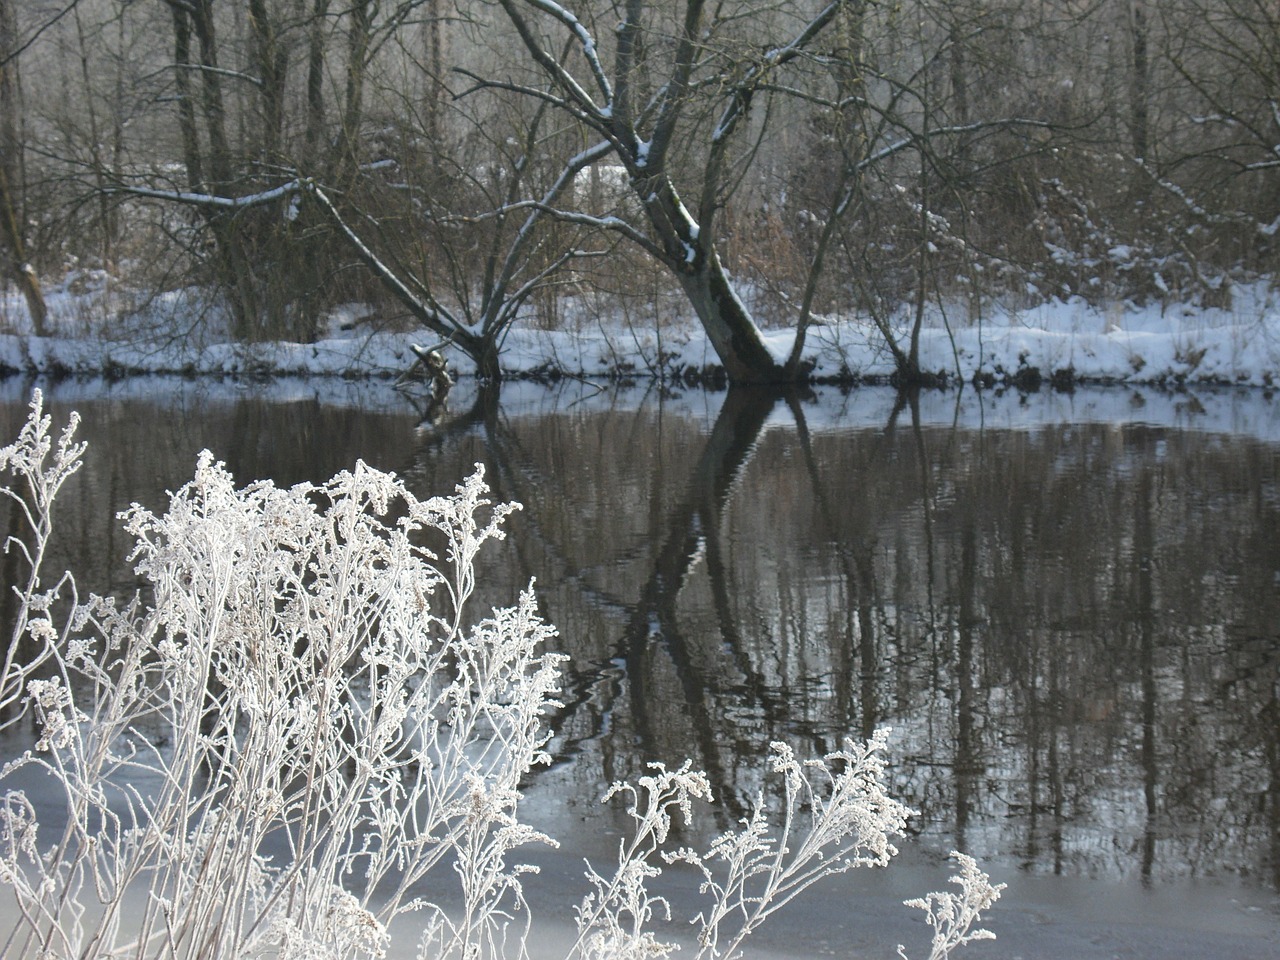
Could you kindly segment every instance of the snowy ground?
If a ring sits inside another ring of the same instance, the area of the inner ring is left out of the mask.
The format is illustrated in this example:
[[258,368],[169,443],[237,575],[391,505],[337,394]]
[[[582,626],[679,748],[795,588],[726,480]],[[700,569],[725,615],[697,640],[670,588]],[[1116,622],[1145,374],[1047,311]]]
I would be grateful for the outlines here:
[[[958,309],[933,313],[923,330],[920,351],[922,369],[970,381],[979,376],[1005,382],[1033,368],[1046,380],[1065,371],[1073,380],[1098,383],[1225,384],[1270,387],[1280,383],[1280,296],[1260,285],[1236,290],[1231,309],[1118,305],[1102,310],[1080,301],[1056,302],[1025,310],[1002,310],[974,320]],[[324,324],[333,334],[314,343],[232,343],[216,334],[219,324],[196,318],[209,313],[190,292],[157,297],[146,313],[122,320],[101,289],[76,292],[68,283],[48,295],[56,336],[35,338],[20,299],[11,292],[0,299],[0,370],[41,374],[150,373],[394,377],[414,362],[409,343],[432,343],[428,332],[390,333],[373,331],[357,307],[334,311]],[[503,366],[511,375],[566,375],[583,377],[680,375],[716,364],[716,356],[695,322],[677,317],[643,327],[604,317],[584,317],[578,308],[569,331],[543,331],[528,323],[512,329],[503,346]],[[892,359],[879,332],[868,320],[831,319],[810,331],[806,350],[817,378],[884,378],[893,372]],[[768,331],[768,344],[781,359],[791,349],[792,330]],[[456,373],[469,373],[467,359],[456,351],[449,359]]]

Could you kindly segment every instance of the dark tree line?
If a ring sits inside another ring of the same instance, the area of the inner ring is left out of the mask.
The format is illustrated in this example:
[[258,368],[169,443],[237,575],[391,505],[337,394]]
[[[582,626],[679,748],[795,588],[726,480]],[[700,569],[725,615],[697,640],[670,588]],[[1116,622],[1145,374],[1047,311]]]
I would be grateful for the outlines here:
[[[825,315],[858,313],[880,329],[904,383],[924,378],[916,348],[927,311],[945,303],[953,322],[971,322],[998,304],[1020,307],[1048,297],[1227,304],[1234,284],[1273,275],[1280,197],[1280,12],[1265,0],[1048,0],[913,0],[909,3],[653,0],[235,0],[83,0],[70,4],[0,2],[0,266],[26,297],[37,332],[45,326],[40,283],[86,274],[138,292],[194,285],[219,291],[237,338],[316,339],[324,310],[351,299],[377,304],[385,321],[420,323],[496,377],[501,340],[515,322],[562,323],[566,302],[655,319],[665,311],[697,317],[734,382],[800,380],[806,331]],[[777,358],[764,346],[764,329],[795,329],[791,355]]]

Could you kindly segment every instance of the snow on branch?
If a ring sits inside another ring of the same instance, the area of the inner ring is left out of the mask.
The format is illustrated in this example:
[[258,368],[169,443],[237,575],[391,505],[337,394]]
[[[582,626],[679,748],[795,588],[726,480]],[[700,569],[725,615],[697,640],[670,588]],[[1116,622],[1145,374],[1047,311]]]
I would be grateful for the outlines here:
[[1189,213],[1211,224],[1220,225],[1233,225],[1242,221],[1255,222],[1259,231],[1269,236],[1267,225],[1256,222],[1253,217],[1241,211],[1225,214],[1215,214],[1207,209],[1190,195],[1179,185],[1158,175],[1152,167],[1139,158],[1133,158],[1133,162],[1153,183],[1181,203]]
[[565,210],[537,200],[526,200],[509,204],[499,209],[474,217],[463,218],[465,222],[481,222],[497,217],[514,210],[535,210],[561,221],[619,233],[639,245],[652,255],[660,259],[666,259],[665,254],[650,239],[628,222],[614,215],[596,216],[575,211]]
[[[566,68],[546,50],[528,23],[516,8],[516,0],[499,0],[529,53],[548,75],[554,79],[577,103],[579,107],[593,118],[602,119],[607,115],[607,109],[602,109]],[[525,0],[529,5],[549,13],[572,30],[571,23],[579,23],[569,12],[548,0]],[[612,92],[595,52],[594,41],[584,47],[584,53],[593,64],[593,71],[601,70],[596,79],[606,97],[606,108],[611,108]],[[585,37],[590,41],[590,33],[581,28]],[[556,16],[555,9],[560,10],[561,16]]]
[[594,78],[605,99],[606,105],[612,104],[614,95],[612,86],[598,56],[598,52],[594,39],[589,31],[574,14],[553,0],[526,0],[530,5],[548,14],[566,26],[577,38],[584,57],[588,63]]
[[123,194],[206,208],[233,210],[245,209],[271,203],[282,198],[302,192],[306,186],[302,178],[295,178],[273,188],[246,195],[233,197],[190,191],[178,191],[126,185],[111,187],[103,191],[109,194]]
[[239,71],[204,64],[192,63],[174,63],[171,68],[189,70],[201,73],[209,73],[245,81],[261,89],[265,87],[265,83],[261,78]]
[[[556,180],[544,194],[540,206],[529,209],[528,215],[518,231],[509,248],[502,267],[500,286],[507,286],[521,265],[525,248],[534,236],[534,229],[544,213],[553,206],[564,190],[574,182],[581,171],[614,150],[614,145],[609,141],[602,141],[582,151],[567,161]],[[542,270],[510,298],[519,302],[549,275],[550,270]],[[575,257],[575,252],[571,251],[556,260],[554,266],[558,268],[564,262]]]
[[556,275],[565,264],[576,260],[606,255],[603,251],[592,251],[573,248],[564,252],[546,266],[537,271],[518,287],[509,293],[507,301],[513,309],[509,313],[513,314],[515,309],[524,303],[532,293],[540,287],[554,285],[549,279]]

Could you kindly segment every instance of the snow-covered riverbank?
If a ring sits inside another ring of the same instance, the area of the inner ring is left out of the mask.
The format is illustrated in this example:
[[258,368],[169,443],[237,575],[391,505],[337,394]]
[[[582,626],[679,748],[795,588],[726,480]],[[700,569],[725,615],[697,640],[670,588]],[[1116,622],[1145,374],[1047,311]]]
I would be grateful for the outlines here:
[[[1163,384],[1237,384],[1267,388],[1280,383],[1280,303],[1273,292],[1259,286],[1237,291],[1231,309],[1118,305],[1102,310],[1077,299],[972,318],[935,310],[920,334],[921,369],[959,380],[1035,385],[1038,381]],[[333,334],[312,343],[233,343],[213,334],[216,324],[183,321],[185,300],[170,301],[164,323],[154,309],[146,323],[97,322],[85,302],[68,296],[52,301],[57,336],[31,337],[19,306],[9,303],[7,333],[0,333],[0,371],[55,375],[169,373],[190,375],[396,377],[415,362],[410,343],[432,343],[428,332],[380,332],[361,320],[361,308],[335,311],[324,324]],[[502,366],[512,377],[694,377],[717,365],[715,353],[694,321],[678,317],[642,327],[609,317],[585,318],[577,309],[563,330],[540,330],[528,323],[513,328],[503,343]],[[805,352],[817,380],[887,379],[894,362],[879,330],[869,320],[832,318],[810,330]],[[794,331],[767,331],[768,346],[781,358],[789,353]],[[470,373],[466,357],[454,350],[448,359],[456,373]]]

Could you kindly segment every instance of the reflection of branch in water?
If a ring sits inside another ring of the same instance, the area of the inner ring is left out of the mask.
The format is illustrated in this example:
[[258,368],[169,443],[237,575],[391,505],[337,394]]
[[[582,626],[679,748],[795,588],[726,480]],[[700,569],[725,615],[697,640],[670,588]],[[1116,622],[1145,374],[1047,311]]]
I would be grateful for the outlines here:
[[[592,584],[590,572],[565,551],[541,520],[536,506],[521,518],[521,537],[513,538],[520,569],[578,592],[591,608],[613,614],[622,624],[613,659],[569,666],[564,679],[563,707],[548,719],[561,761],[581,751],[582,743],[603,737],[617,698],[626,693],[642,756],[674,760],[659,755],[663,716],[654,707],[660,702],[653,690],[657,649],[666,655],[681,689],[681,707],[700,754],[698,759],[722,800],[720,813],[727,821],[745,813],[744,799],[730,790],[735,759],[726,755],[742,737],[717,708],[717,695],[727,693],[747,707],[756,709],[771,727],[784,723],[788,712],[785,696],[770,691],[768,682],[745,649],[733,611],[721,533],[724,510],[779,394],[738,388],[729,392],[700,455],[685,480],[683,497],[655,527],[649,573],[633,603]],[[532,507],[554,493],[557,480],[537,464],[541,450],[528,450],[502,419],[494,398],[431,432],[431,446],[481,426],[489,469],[488,478],[495,500],[518,500]],[[679,624],[678,597],[701,559],[705,558],[718,629],[716,650],[730,655],[738,673],[731,688],[708,668]],[[564,734],[575,715],[587,722],[571,737]],[[539,571],[530,570],[529,544],[537,544]]]
[[1152,581],[1155,547],[1152,519],[1154,494],[1151,471],[1145,468],[1140,474],[1134,513],[1134,556],[1136,560],[1136,618],[1139,635],[1141,707],[1141,742],[1140,759],[1143,775],[1145,818],[1142,844],[1141,873],[1144,883],[1150,883],[1155,862],[1160,809],[1158,800],[1160,792],[1158,757],[1156,748],[1157,694],[1155,652],[1155,593]]
[[721,526],[718,522],[707,534],[705,559],[719,631],[726,651],[731,655],[737,671],[743,678],[740,688],[748,694],[751,701],[760,706],[765,720],[771,729],[775,729],[788,719],[787,696],[772,693],[764,673],[756,667],[744,644],[733,610],[728,571],[725,564]]
[[429,349],[410,343],[410,348],[417,358],[412,366],[395,380],[395,387],[412,398],[411,389],[417,383],[429,384],[426,407],[420,409],[423,423],[437,424],[443,419],[448,409],[447,398],[455,382],[448,369],[447,359],[440,350],[450,342],[446,340]]
[[[492,498],[497,502],[518,502],[532,506],[545,498],[556,482],[537,467],[534,459],[502,415],[497,384],[482,384],[480,394],[467,410],[442,422],[420,427],[422,441],[404,475],[430,478],[430,464],[447,445],[469,437],[482,444]],[[554,767],[580,753],[584,743],[597,740],[605,734],[616,697],[621,692],[619,662],[582,661],[575,659],[565,664],[561,697],[562,706],[546,717],[549,730],[556,742]],[[519,518],[519,535],[509,538],[516,560],[517,579],[528,582],[531,577],[577,591],[592,609],[612,611],[621,623],[630,615],[630,603],[590,584],[582,564],[569,557],[548,532],[540,511],[528,508]],[[546,595],[538,592],[539,611],[548,622],[557,623],[557,618],[545,609]],[[565,732],[572,717],[586,718],[579,731],[568,737]],[[540,551],[536,563],[530,559],[530,553]]]
[[980,803],[978,779],[985,771],[975,721],[977,691],[975,681],[975,635],[981,622],[978,612],[976,525],[971,511],[966,511],[962,532],[961,557],[959,576],[959,607],[956,626],[956,740],[953,773],[955,781],[955,825],[953,841],[956,849],[968,849],[967,834],[971,813]]
[[[856,605],[857,613],[860,717],[859,732],[862,739],[870,739],[880,721],[876,679],[878,674],[880,646],[875,616],[877,595],[873,557],[876,540],[872,534],[864,532],[856,546],[843,539],[833,541],[849,595]],[[814,498],[826,528],[833,531],[840,528],[831,498],[821,477],[802,406],[794,401],[789,404],[794,419]],[[839,652],[835,682],[838,711],[847,722],[853,722],[855,710],[851,683],[853,667],[852,638],[846,635],[846,649]],[[821,751],[834,749],[838,744],[819,743]]]
[[[787,713],[783,699],[768,694],[766,682],[745,652],[732,613],[720,535],[723,513],[734,485],[750,456],[777,394],[738,389],[729,393],[699,458],[686,478],[683,498],[660,523],[651,542],[657,545],[636,602],[629,602],[594,586],[582,564],[574,562],[547,532],[534,508],[522,519],[522,534],[530,534],[545,552],[539,563],[553,559],[552,572],[539,571],[578,591],[594,609],[611,612],[623,622],[613,660],[573,667],[565,679],[565,706],[551,722],[559,736],[574,712],[591,711],[588,734],[560,741],[561,754],[578,752],[582,741],[602,734],[616,698],[627,692],[641,752],[649,758],[658,758],[661,719],[654,715],[655,696],[650,685],[657,665],[652,651],[664,650],[681,687],[683,711],[701,752],[699,761],[712,779],[727,817],[738,817],[746,809],[729,788],[731,763],[722,756],[734,741],[711,696],[725,690],[723,680],[708,673],[678,624],[678,596],[700,559],[705,557],[719,626],[719,649],[730,652],[745,682],[733,694],[760,709],[768,722],[777,723]],[[536,465],[535,458],[496,418],[487,422],[486,441],[495,496],[531,504],[546,498],[556,482]]]
[[[572,659],[563,666],[561,706],[547,715],[546,724],[556,746],[551,767],[559,766],[581,753],[584,744],[601,739],[607,730],[614,702],[621,692],[618,663]],[[582,564],[572,561],[548,533],[538,510],[529,508],[520,517],[520,536],[511,538],[519,576],[525,582],[535,576],[543,582],[555,582],[559,588],[573,587],[593,609],[612,611],[622,620],[628,615],[628,602],[590,584]],[[553,479],[542,474],[499,413],[495,395],[493,410],[479,422],[484,426],[483,438],[488,468],[487,479],[495,501],[536,505],[542,491],[552,486]],[[545,609],[546,595],[537,593],[541,616],[553,624],[558,619]],[[587,717],[576,735],[565,734],[571,719]],[[536,564],[529,559],[531,542],[542,551]]]
[[[728,610],[725,566],[720,561],[719,540],[723,514],[735,483],[750,458],[762,428],[779,395],[773,392],[733,387],[729,392],[701,455],[690,474],[684,499],[665,521],[666,531],[618,648],[634,690],[633,705],[639,738],[649,752],[655,748],[656,736],[645,681],[652,669],[650,654],[657,640],[676,668],[690,722],[700,747],[701,763],[722,802],[720,814],[734,820],[746,811],[742,798],[731,793],[721,745],[733,739],[724,736],[723,718],[714,716],[707,694],[720,690],[720,683],[701,669],[677,620],[678,595],[705,549],[724,647],[734,650],[739,665],[746,663],[738,631]],[[765,702],[764,685],[757,672],[747,668],[748,691],[770,718],[779,715],[779,705]]]
[[481,426],[487,428],[498,419],[500,383],[480,380],[476,396],[469,407],[457,414],[448,416],[447,394],[438,398],[433,392],[424,404],[422,397],[403,391],[402,395],[414,406],[420,417],[418,428],[422,441],[414,452],[410,465],[405,471],[408,476],[422,458],[453,440],[471,433]]
[[1280,685],[1275,685],[1270,700],[1258,711],[1255,730],[1272,731],[1270,735],[1264,733],[1262,737],[1264,747],[1263,751],[1269,775],[1264,795],[1271,798],[1265,815],[1268,822],[1270,842],[1271,886],[1280,890],[1280,739],[1275,735],[1275,731],[1280,731]]
[[936,565],[935,561],[933,480],[920,419],[920,409],[919,405],[920,387],[907,392],[907,401],[910,407],[912,435],[915,443],[920,480],[920,499],[922,510],[926,570],[925,574],[926,608],[929,617],[928,634],[936,652],[937,639],[940,634],[937,622],[937,605],[934,594]]
[[[899,393],[894,416],[909,407],[919,481],[919,499],[922,511],[925,570],[924,581],[928,620],[927,629],[933,660],[931,675],[937,678],[945,673],[954,682],[955,738],[951,768],[954,779],[954,832],[952,843],[958,849],[967,849],[969,822],[979,799],[979,780],[986,770],[975,720],[978,713],[975,650],[983,620],[979,611],[977,529],[971,501],[958,508],[961,514],[957,609],[952,620],[939,625],[940,605],[935,598],[936,568],[934,477],[920,417],[920,392],[919,388]],[[939,637],[954,638],[954,666],[944,669],[945,652],[939,650]],[[957,424],[953,421],[949,442],[955,442]]]
[[[521,520],[522,538],[514,545],[526,576],[533,575],[562,584],[573,585],[592,607],[625,616],[629,608],[627,601],[589,583],[585,565],[569,556],[546,530],[538,510],[528,510]],[[555,484],[555,478],[547,475],[534,465],[534,458],[525,451],[523,444],[496,418],[486,433],[486,448],[493,465],[491,485],[498,500],[512,500],[527,505],[535,504]],[[537,571],[526,558],[524,544],[529,540],[536,542],[543,552]],[[550,560],[552,569],[546,569]]]

